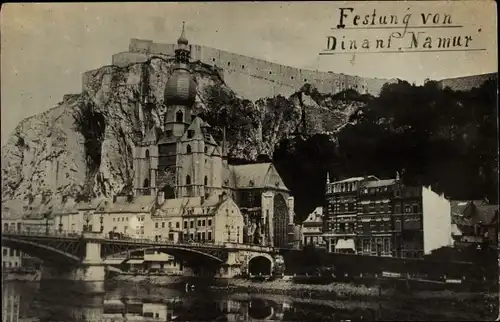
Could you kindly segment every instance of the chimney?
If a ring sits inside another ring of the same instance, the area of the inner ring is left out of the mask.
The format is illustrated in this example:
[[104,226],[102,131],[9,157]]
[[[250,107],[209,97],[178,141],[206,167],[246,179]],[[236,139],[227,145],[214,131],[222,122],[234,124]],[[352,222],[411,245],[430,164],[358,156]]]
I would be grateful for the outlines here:
[[159,205],[163,205],[163,204],[165,200],[165,195],[164,191],[159,191],[157,195],[157,202]]

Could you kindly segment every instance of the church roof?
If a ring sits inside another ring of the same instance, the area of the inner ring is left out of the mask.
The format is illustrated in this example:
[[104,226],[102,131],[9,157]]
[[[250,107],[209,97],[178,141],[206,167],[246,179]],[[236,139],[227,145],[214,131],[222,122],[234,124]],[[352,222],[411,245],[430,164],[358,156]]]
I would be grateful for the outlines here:
[[165,87],[164,96],[164,100],[167,105],[175,105],[192,106],[195,102],[197,91],[197,87],[193,77],[189,70],[187,65],[183,64],[178,64],[172,75],[167,82]]
[[255,163],[257,164],[235,165],[232,166],[234,177],[234,188],[239,189],[254,189],[271,188],[283,190],[288,190],[277,171],[272,163]]

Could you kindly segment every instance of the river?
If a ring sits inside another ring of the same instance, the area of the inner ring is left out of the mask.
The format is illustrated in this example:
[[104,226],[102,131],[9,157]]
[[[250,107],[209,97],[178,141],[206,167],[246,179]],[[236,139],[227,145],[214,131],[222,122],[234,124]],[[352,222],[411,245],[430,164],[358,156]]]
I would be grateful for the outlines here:
[[239,291],[229,292],[206,287],[193,290],[182,287],[172,288],[121,281],[113,281],[106,284],[106,294],[98,295],[83,294],[69,287],[56,283],[43,284],[32,282],[23,282],[9,281],[2,284],[2,314],[4,322],[39,321],[57,322],[62,321],[223,321],[260,321],[264,320],[285,321],[361,321],[390,320],[397,321],[422,320],[426,321],[439,320],[473,321],[494,320],[498,314],[498,299],[493,296],[486,301],[484,297],[470,298],[465,300],[435,299],[420,299],[413,301],[397,297],[391,299],[362,301],[326,299],[322,296],[294,297],[262,293],[252,294]]

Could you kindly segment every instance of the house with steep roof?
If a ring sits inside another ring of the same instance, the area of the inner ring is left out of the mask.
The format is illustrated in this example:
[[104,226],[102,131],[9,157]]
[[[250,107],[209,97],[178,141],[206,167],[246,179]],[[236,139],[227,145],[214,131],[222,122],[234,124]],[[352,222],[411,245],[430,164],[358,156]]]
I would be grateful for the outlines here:
[[312,245],[319,247],[326,248],[326,243],[323,237],[323,207],[319,206],[320,207],[315,208],[302,223],[302,230],[303,246]]
[[451,204],[452,220],[454,224],[460,232],[454,235],[455,246],[469,246],[475,244],[487,243],[490,245],[498,245],[498,213],[499,209],[498,205],[490,205],[487,200],[477,200],[463,201],[453,200]]

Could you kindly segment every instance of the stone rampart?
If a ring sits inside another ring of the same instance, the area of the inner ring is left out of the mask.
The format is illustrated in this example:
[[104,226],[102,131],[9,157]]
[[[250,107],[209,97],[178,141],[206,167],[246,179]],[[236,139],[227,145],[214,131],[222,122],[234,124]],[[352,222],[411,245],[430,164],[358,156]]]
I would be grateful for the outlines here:
[[[223,78],[227,85],[241,96],[251,100],[279,95],[288,96],[292,94],[307,82],[323,93],[337,93],[347,89],[354,89],[363,94],[367,93],[378,96],[383,85],[388,82],[393,82],[397,80],[370,78],[303,69],[283,65],[200,45],[190,45],[192,59],[219,68],[223,70]],[[129,51],[113,55],[112,60],[114,66],[124,66],[135,63],[140,63],[146,61],[149,55],[158,55],[173,56],[175,45],[155,43],[149,40],[132,39],[129,46]]]
[[442,89],[448,87],[453,90],[458,91],[466,91],[475,88],[479,87],[488,80],[498,80],[498,73],[487,73],[489,74],[484,74],[468,76],[447,79],[439,80],[438,83]]

